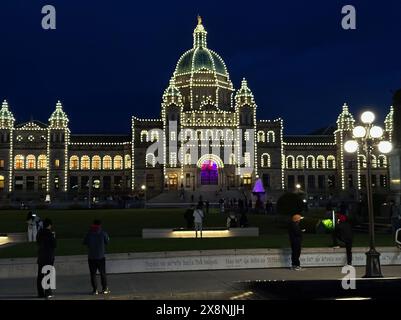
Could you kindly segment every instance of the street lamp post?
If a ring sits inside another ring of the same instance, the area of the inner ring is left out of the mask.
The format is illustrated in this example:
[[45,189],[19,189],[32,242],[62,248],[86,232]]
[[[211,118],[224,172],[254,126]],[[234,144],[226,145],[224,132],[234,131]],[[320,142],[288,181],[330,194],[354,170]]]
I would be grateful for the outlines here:
[[349,140],[344,145],[344,150],[350,153],[356,153],[360,148],[366,153],[367,175],[367,195],[368,207],[369,229],[369,250],[366,254],[366,269],[365,278],[375,278],[382,277],[380,262],[380,254],[375,247],[375,231],[373,203],[372,188],[372,178],[371,173],[372,163],[371,159],[373,151],[378,141],[378,148],[380,152],[385,153],[391,152],[392,146],[390,142],[382,140],[383,134],[383,129],[373,125],[375,119],[375,115],[371,111],[367,111],[362,114],[361,119],[363,125],[358,126],[353,129],[353,136],[354,140]]
[[146,202],[147,198],[146,193],[146,185],[142,185],[141,188],[144,193],[144,206],[146,209]]

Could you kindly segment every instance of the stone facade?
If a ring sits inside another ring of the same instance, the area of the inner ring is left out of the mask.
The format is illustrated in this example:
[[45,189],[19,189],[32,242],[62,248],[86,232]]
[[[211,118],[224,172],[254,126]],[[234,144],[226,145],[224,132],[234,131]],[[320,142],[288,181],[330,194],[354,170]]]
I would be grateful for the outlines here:
[[[144,189],[152,196],[167,190],[219,190],[244,188],[249,190],[257,178],[261,178],[265,187],[271,194],[299,190],[311,196],[321,196],[340,195],[356,199],[364,191],[366,160],[362,155],[346,155],[343,146],[345,141],[351,137],[355,121],[347,105],[343,106],[335,126],[322,130],[310,135],[296,136],[284,135],[284,123],[283,119],[261,120],[257,118],[258,106],[246,80],[242,81],[240,88],[236,92],[223,59],[216,53],[208,48],[206,31],[200,18],[193,34],[193,48],[185,52],[178,61],[176,69],[162,98],[160,119],[148,119],[132,118],[131,135],[76,135],[70,132],[68,117],[59,101],[48,123],[33,121],[17,124],[5,100],[0,111],[0,198],[19,199],[62,199],[87,196],[91,192],[101,197],[132,195]],[[386,193],[389,189],[388,158],[375,152],[373,160],[373,183],[376,192]],[[392,108],[384,123],[385,139],[392,139],[393,125],[393,113]]]

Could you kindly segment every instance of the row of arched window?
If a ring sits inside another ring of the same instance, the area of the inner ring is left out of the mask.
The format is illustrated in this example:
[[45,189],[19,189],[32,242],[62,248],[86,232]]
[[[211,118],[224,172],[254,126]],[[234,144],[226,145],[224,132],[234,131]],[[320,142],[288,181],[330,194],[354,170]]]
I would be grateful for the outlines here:
[[149,132],[146,130],[142,130],[140,136],[141,143],[142,142],[152,142],[159,141],[160,137],[160,134],[158,130],[153,130]]
[[[230,141],[234,140],[234,132],[232,129],[220,130],[222,129],[214,130],[210,129],[204,130],[196,130],[188,129],[181,132],[179,136],[180,140],[184,139],[185,140],[230,140]],[[154,130],[150,131],[142,130],[140,136],[140,142],[150,142],[159,141],[161,132]],[[273,131],[269,131],[265,136],[263,131],[259,131],[264,135],[260,135],[260,141],[258,135],[258,142],[271,142],[275,142],[275,134]],[[170,140],[176,140],[177,133],[173,131],[174,132],[170,132]],[[249,140],[249,133],[247,130],[244,134],[245,140]]]
[[119,155],[114,156],[114,158],[108,155],[101,157],[97,155],[90,157],[86,155],[79,157],[75,155],[70,157],[69,166],[70,170],[118,170],[127,169],[131,168],[131,159],[130,155],[126,155],[123,160],[123,157]]
[[[371,163],[373,168],[387,168],[387,157],[384,155],[380,155],[377,157],[374,155],[372,155]],[[366,168],[367,166],[367,161],[366,156],[362,155],[359,155],[359,162],[360,168]]]
[[258,131],[257,134],[257,141],[260,143],[266,143],[264,142],[271,143],[275,143],[275,132],[273,131],[269,131],[266,133],[263,131]]
[[[264,152],[261,156],[261,161],[260,163],[262,168],[267,168],[271,167],[271,158],[269,154]],[[156,158],[154,154],[149,152],[146,156],[146,167],[155,167],[156,165]],[[195,164],[190,153],[186,153],[184,156],[184,165],[191,165]],[[235,165],[236,163],[236,157],[234,153],[233,153],[229,155],[228,164],[231,165]]]
[[290,155],[286,157],[286,169],[302,169],[306,168],[311,169],[336,169],[336,160],[334,156],[330,155],[326,157],[322,155],[318,155],[317,157],[310,155],[305,158],[304,156],[300,155],[295,157],[295,156]]
[[26,156],[20,155],[16,155],[14,158],[14,168],[18,170],[23,169],[37,169],[42,170],[47,168],[47,156],[43,154],[37,157],[31,154]]

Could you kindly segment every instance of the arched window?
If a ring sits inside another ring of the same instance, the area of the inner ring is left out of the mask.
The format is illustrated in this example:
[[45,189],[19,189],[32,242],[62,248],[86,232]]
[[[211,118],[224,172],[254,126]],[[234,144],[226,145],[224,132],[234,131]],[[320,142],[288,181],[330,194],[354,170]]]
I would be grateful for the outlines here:
[[185,163],[183,164],[187,165],[190,165],[192,161],[191,155],[192,154],[188,153],[186,154],[185,155]]
[[47,156],[42,154],[38,156],[38,169],[41,169],[42,170],[47,168]]
[[233,153],[231,153],[229,159],[229,164],[231,165],[235,165],[236,161],[235,160],[235,154]]
[[115,155],[113,162],[113,166],[114,170],[122,170],[123,168],[123,160],[122,156],[118,155],[116,157]]
[[141,139],[141,142],[148,142],[149,140],[148,135],[148,131],[144,130],[142,130],[140,135]]
[[386,168],[387,166],[387,157],[384,155],[380,155],[378,158],[378,167],[381,168]]
[[26,169],[36,169],[36,157],[33,155],[28,155],[26,158]]
[[90,170],[90,160],[89,156],[82,156],[81,159],[81,170]]
[[366,168],[367,166],[366,156],[362,155],[359,155],[359,160],[358,158],[359,162],[360,168]]
[[5,180],[4,176],[0,175],[0,191],[3,191],[5,188]]
[[213,140],[213,131],[211,130],[206,130],[206,140]]
[[15,158],[14,165],[15,169],[24,169],[25,167],[24,160],[24,156],[20,155],[16,155]]
[[299,155],[298,157],[297,155],[296,162],[296,167],[299,169],[304,169],[305,163],[305,161],[304,156]]
[[216,131],[216,135],[215,139],[218,140],[222,140],[224,139],[224,135],[223,131],[219,129],[219,130]]
[[286,165],[287,169],[294,169],[294,157],[292,156],[287,156],[287,158]]
[[268,131],[267,134],[267,142],[270,143],[275,143],[275,132],[273,131]]
[[158,141],[159,141],[159,132],[156,130],[152,130],[151,133],[151,142]]
[[377,168],[377,160],[376,156],[372,154],[371,162],[372,164],[372,168]]
[[327,168],[330,169],[335,169],[336,165],[335,164],[335,157],[333,155],[329,155],[327,158]]
[[146,167],[155,167],[156,165],[156,159],[154,154],[150,153],[146,155]]
[[262,131],[258,131],[257,138],[258,136],[258,142],[263,143],[265,142],[265,133]]
[[78,170],[79,168],[79,160],[78,156],[75,155],[70,157],[70,170]]
[[111,170],[112,168],[112,160],[111,156],[106,155],[106,156],[103,157],[103,169],[106,170]]
[[92,170],[101,170],[101,157],[97,155],[96,155],[92,157]]
[[265,153],[263,155],[262,153],[261,160],[261,167],[264,168],[269,168],[271,165],[271,159],[269,154]]
[[316,160],[316,165],[318,169],[325,169],[325,157],[323,155],[319,155]]
[[196,130],[196,138],[198,141],[203,140],[203,131],[201,130]]
[[124,158],[125,164],[125,169],[130,169],[131,167],[131,156],[129,155],[125,155],[125,160]]
[[311,155],[307,156],[307,168],[310,169],[314,169],[315,167],[315,157]]
[[232,141],[233,139],[233,131],[231,129],[227,129],[226,132],[226,140]]

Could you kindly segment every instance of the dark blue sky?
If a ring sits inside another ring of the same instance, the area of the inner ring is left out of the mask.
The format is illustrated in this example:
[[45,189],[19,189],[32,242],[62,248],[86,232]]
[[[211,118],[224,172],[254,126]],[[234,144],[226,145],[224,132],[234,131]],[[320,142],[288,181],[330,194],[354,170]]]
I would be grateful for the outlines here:
[[[284,118],[286,134],[301,134],[334,123],[343,103],[347,102],[355,114],[365,105],[373,106],[384,118],[391,103],[391,92],[401,87],[401,4],[400,0],[368,1],[294,1],[243,1],[236,3],[232,1],[108,1],[70,0],[66,1],[0,0],[0,99],[7,98],[18,121],[23,122],[32,117],[46,122],[53,110],[57,99],[61,99],[70,118],[71,130],[76,133],[129,133],[131,115],[142,117],[158,117],[160,113],[160,101],[180,55],[192,46],[192,35],[198,13],[202,15],[208,34],[208,46],[219,53],[226,62],[235,87],[239,87],[242,77],[246,77],[257,101],[259,119]],[[57,10],[57,31],[46,31],[41,28],[41,7],[46,4],[53,4]],[[341,7],[352,3],[357,9],[357,30],[346,31],[341,28]]]

